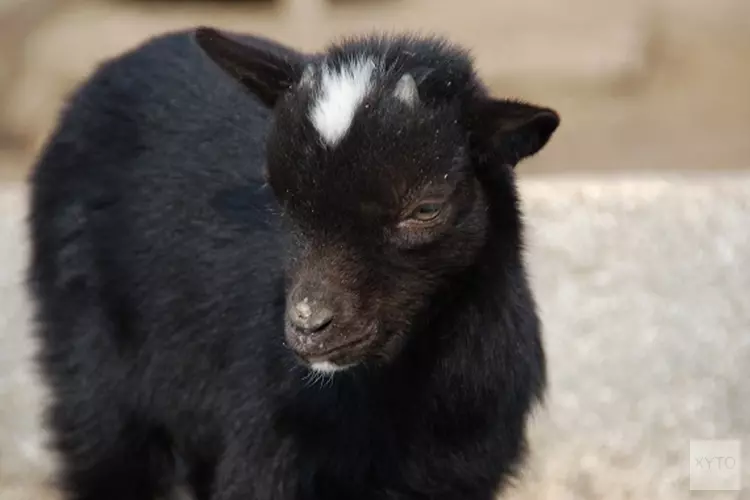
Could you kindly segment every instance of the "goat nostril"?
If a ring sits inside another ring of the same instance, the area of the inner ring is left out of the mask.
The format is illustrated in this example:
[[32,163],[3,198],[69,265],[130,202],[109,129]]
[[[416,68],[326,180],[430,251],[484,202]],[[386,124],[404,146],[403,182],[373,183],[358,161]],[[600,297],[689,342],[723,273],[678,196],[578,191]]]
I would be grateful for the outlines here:
[[325,328],[331,323],[333,318],[333,312],[326,308],[322,308],[312,317],[311,326],[312,331],[319,331]]
[[330,324],[333,318],[333,311],[327,307],[311,305],[306,299],[295,304],[290,308],[289,315],[290,321],[295,327],[308,333],[318,332]]
[[305,320],[309,319],[312,314],[312,309],[306,301],[298,302],[295,306],[295,313],[300,319]]

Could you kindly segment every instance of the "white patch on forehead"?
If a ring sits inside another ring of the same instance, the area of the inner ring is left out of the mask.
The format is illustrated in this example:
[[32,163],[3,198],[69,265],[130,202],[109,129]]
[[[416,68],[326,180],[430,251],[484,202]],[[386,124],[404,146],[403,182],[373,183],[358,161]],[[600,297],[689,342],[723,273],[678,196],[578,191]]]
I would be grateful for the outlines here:
[[409,106],[415,106],[419,101],[419,95],[416,82],[413,76],[409,73],[405,73],[398,82],[394,91],[394,96]]
[[322,373],[331,374],[349,369],[350,365],[337,365],[328,361],[323,361],[321,362],[312,363],[310,367],[314,371]]
[[372,81],[375,63],[371,58],[362,57],[354,60],[349,64],[342,66],[340,70],[328,67],[323,68],[319,92],[311,109],[310,118],[318,132],[329,145],[334,145],[344,137],[351,125],[356,110],[372,87]]

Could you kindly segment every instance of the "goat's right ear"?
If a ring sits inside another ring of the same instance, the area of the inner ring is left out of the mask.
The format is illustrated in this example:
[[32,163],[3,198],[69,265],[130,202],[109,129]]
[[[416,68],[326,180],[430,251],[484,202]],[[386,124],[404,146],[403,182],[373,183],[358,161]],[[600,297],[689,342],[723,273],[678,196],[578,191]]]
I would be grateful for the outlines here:
[[520,101],[485,98],[474,101],[472,131],[479,142],[482,154],[489,159],[514,166],[524,158],[534,155],[545,146],[560,124],[560,117],[556,111],[547,107],[542,107]]
[[273,108],[279,97],[296,83],[302,75],[306,59],[304,55],[292,49],[261,38],[252,38],[241,41],[235,40],[213,28],[200,27],[195,30],[195,40],[200,47],[217,65],[261,100],[268,107]]

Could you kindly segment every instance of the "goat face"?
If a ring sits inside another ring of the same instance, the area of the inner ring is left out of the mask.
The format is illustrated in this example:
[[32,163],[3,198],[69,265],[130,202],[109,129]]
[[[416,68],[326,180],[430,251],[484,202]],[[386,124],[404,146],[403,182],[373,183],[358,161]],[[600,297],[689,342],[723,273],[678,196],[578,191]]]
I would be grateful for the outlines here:
[[[267,146],[267,181],[278,200],[287,239],[287,309],[285,330],[286,342],[313,369],[332,372],[369,360],[392,360],[409,334],[418,330],[437,294],[450,285],[452,278],[473,265],[493,232],[505,230],[510,241],[518,239],[517,215],[511,175],[494,175],[500,170],[508,174],[515,163],[541,149],[559,124],[555,111],[526,104],[490,99],[475,78],[469,58],[462,51],[436,40],[369,38],[332,47],[324,55],[308,56],[254,42],[234,42],[213,30],[198,30],[198,41],[207,54],[274,110]],[[499,229],[491,214],[498,205],[510,223]],[[503,187],[492,186],[491,178],[502,178]]]
[[348,366],[368,355],[392,355],[400,338],[411,328],[418,313],[424,310],[435,292],[448,275],[470,264],[484,240],[487,223],[486,204],[463,145],[463,135],[451,111],[417,113],[401,109],[388,110],[388,104],[374,102],[368,103],[376,118],[355,120],[347,134],[333,149],[304,137],[305,123],[277,122],[269,142],[269,182],[281,204],[290,240],[287,342],[309,361],[327,366]]

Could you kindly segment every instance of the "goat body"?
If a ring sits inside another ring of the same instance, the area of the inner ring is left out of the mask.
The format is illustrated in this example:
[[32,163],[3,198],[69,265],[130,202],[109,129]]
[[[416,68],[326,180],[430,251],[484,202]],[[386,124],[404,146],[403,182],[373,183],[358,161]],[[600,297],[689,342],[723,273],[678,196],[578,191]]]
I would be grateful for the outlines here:
[[516,163],[542,148],[559,124],[556,112],[516,101],[492,99],[475,75],[468,54],[441,39],[408,36],[352,38],[310,55],[265,39],[201,29],[163,34],[101,65],[71,97],[32,174],[30,287],[36,303],[40,367],[54,394],[47,417],[62,464],[61,484],[69,500],[130,500],[164,494],[174,486],[177,462],[185,464],[185,478],[197,499],[226,500],[491,500],[524,461],[526,418],[544,393],[545,367],[539,320],[522,259],[522,226],[514,179]]

